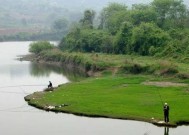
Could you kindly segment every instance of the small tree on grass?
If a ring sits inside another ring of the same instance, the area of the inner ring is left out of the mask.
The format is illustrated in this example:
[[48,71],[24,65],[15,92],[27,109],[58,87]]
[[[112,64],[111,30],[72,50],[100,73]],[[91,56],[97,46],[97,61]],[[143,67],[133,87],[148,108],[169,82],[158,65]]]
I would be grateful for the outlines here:
[[53,49],[54,47],[54,45],[47,41],[37,41],[39,42],[34,42],[30,44],[29,52],[33,53],[38,54],[42,51],[45,50]]

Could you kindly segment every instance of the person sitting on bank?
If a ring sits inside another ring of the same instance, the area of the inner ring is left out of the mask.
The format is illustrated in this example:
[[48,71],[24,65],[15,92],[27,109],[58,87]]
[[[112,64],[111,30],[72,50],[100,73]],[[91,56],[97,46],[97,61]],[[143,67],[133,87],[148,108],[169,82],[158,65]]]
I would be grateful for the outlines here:
[[53,87],[51,81],[49,81],[49,83],[48,88],[52,88]]
[[169,107],[167,103],[165,103],[163,108],[164,112],[164,120],[167,124],[169,121]]

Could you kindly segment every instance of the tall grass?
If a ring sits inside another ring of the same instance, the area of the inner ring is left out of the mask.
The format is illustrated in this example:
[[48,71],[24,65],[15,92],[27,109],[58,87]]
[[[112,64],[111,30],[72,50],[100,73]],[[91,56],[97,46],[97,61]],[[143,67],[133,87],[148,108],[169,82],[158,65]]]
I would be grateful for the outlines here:
[[172,60],[166,60],[158,58],[152,57],[147,57],[127,55],[115,55],[111,54],[95,53],[84,53],[76,52],[72,53],[68,52],[63,52],[58,49],[54,48],[56,49],[42,51],[39,55],[40,55],[40,59],[47,61],[59,62],[65,64],[71,64],[77,67],[78,66],[82,66],[87,71],[91,70],[94,71],[100,71],[107,70],[113,68],[118,68],[121,73],[142,74],[153,74],[157,75],[170,76],[170,75],[175,76],[182,78],[186,78],[188,75],[189,70],[187,67],[188,64],[184,63],[182,63]]

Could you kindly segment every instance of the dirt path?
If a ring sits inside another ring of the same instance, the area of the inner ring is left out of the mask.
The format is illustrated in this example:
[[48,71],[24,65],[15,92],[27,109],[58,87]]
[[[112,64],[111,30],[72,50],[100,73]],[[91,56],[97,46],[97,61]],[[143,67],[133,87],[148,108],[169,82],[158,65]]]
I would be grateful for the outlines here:
[[154,82],[149,81],[141,83],[145,85],[150,85],[162,87],[169,87],[174,86],[179,87],[188,86],[188,84],[182,83],[166,82]]

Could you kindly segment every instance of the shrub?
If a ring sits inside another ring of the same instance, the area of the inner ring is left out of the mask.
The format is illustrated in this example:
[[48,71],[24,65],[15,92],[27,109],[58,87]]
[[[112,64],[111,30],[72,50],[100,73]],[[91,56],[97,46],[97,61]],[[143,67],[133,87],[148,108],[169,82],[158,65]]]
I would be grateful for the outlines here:
[[30,44],[29,52],[33,53],[38,54],[42,51],[52,49],[54,48],[54,45],[47,41],[37,41],[39,42],[34,42]]
[[178,73],[177,76],[178,78],[183,79],[189,79],[189,74],[185,73]]
[[156,70],[157,70],[156,74],[163,75],[173,75],[178,73],[179,72],[178,69],[177,65],[176,65],[170,61],[166,60],[163,60],[159,61],[159,62],[156,66]]
[[178,70],[177,69],[173,67],[169,67],[169,68],[164,69],[160,71],[160,75],[170,75],[178,73]]
[[123,69],[125,71],[129,73],[137,74],[147,72],[149,68],[148,66],[144,66],[137,64],[128,64],[124,66]]

